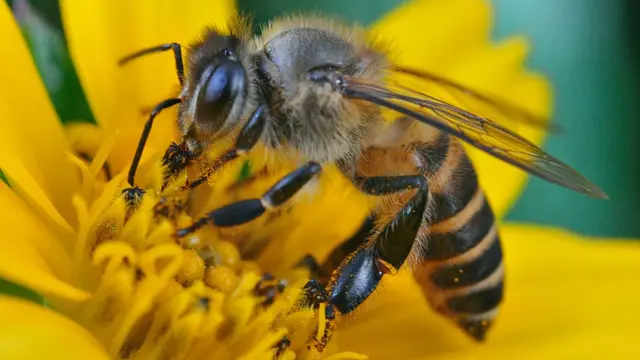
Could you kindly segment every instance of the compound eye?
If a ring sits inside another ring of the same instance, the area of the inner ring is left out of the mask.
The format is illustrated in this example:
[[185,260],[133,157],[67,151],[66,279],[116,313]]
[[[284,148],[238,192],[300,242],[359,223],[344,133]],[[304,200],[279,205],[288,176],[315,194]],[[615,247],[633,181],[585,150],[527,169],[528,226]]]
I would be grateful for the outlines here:
[[196,110],[196,122],[205,127],[209,131],[214,131],[220,128],[226,120],[236,99],[245,91],[246,76],[243,68],[237,61],[226,59],[220,62],[209,74],[198,95]]

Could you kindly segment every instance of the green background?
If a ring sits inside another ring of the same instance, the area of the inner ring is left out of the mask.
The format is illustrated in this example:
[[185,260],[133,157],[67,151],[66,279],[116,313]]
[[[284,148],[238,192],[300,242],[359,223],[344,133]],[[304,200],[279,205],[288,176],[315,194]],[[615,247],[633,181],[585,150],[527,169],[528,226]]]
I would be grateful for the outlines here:
[[[609,201],[594,200],[536,179],[530,181],[523,195],[509,215],[507,219],[562,227],[587,234],[611,237],[640,237],[640,190],[636,189],[640,181],[640,144],[636,140],[640,133],[636,101],[639,93],[640,37],[639,28],[632,25],[640,14],[640,2],[633,0],[493,0],[496,16],[493,38],[498,40],[514,34],[526,34],[533,45],[528,66],[547,75],[554,85],[555,101],[554,121],[566,129],[565,133],[550,137],[544,146],[551,153],[571,164],[604,189],[611,196]],[[62,32],[56,0],[7,0],[14,10],[60,118],[64,121],[92,121],[92,116],[70,61]],[[403,0],[279,0],[275,1],[253,0],[240,0],[242,9],[253,14],[257,25],[273,17],[290,11],[313,10],[369,25],[392,8],[401,4]],[[0,280],[0,291],[40,300],[36,295]]]

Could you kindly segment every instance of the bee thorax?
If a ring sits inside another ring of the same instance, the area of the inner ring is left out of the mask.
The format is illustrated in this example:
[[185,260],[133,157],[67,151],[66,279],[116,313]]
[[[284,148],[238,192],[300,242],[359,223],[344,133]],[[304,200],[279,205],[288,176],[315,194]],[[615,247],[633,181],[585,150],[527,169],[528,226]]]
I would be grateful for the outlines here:
[[288,146],[292,147],[306,157],[320,161],[332,161],[352,155],[359,151],[362,141],[370,135],[372,121],[355,106],[344,99],[327,85],[323,86],[301,83],[274,113],[274,123],[276,131]]

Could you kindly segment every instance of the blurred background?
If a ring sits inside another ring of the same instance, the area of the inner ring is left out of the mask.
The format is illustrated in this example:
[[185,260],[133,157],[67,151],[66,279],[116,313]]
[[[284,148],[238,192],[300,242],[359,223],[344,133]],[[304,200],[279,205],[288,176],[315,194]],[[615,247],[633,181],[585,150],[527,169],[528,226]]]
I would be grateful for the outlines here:
[[[635,140],[640,134],[636,99],[640,93],[640,28],[635,25],[635,20],[640,13],[640,2],[633,0],[521,0],[515,1],[493,0],[496,11],[493,38],[498,40],[517,33],[527,35],[532,45],[528,66],[549,76],[554,86],[555,110],[553,121],[568,130],[562,134],[550,136],[544,144],[545,149],[578,169],[606,191],[610,197],[609,201],[594,200],[535,179],[530,180],[523,195],[508,216],[507,220],[538,223],[542,225],[559,226],[585,234],[612,237],[640,237],[640,142]],[[56,109],[63,121],[92,118],[67,53],[56,0],[9,0],[27,38],[42,76],[52,96]],[[241,7],[254,15],[257,26],[271,18],[291,11],[310,10],[333,14],[368,25],[405,0],[272,0],[240,0]]]

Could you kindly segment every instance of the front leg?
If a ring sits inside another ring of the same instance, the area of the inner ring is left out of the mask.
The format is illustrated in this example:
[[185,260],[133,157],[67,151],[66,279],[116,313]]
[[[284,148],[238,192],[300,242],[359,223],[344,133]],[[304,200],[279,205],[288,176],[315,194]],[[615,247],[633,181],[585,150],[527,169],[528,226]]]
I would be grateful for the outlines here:
[[266,120],[268,109],[267,105],[263,104],[256,109],[247,123],[242,128],[238,136],[234,147],[224,152],[215,159],[213,161],[203,175],[192,182],[188,182],[181,190],[194,189],[207,181],[209,177],[224,166],[235,160],[242,155],[247,154],[258,142],[263,132],[266,125]]
[[376,288],[385,274],[395,274],[410,255],[424,218],[424,214],[429,197],[428,183],[424,176],[410,176],[359,178],[360,188],[370,195],[386,195],[407,190],[416,189],[416,193],[386,226],[370,241],[366,241],[343,260],[338,268],[333,272],[326,289],[314,281],[309,282],[305,288],[305,302],[320,310],[321,331],[314,337],[314,346],[319,352],[323,350],[331,336],[337,316],[349,313],[358,307]]
[[267,211],[280,207],[291,199],[307,184],[317,177],[321,171],[321,165],[315,162],[310,161],[286,175],[282,178],[259,198],[238,201],[212,211],[202,218],[198,220],[188,227],[180,229],[176,232],[177,237],[183,237],[193,233],[204,226],[210,223],[218,227],[229,227],[241,225],[249,222],[259,217]]

